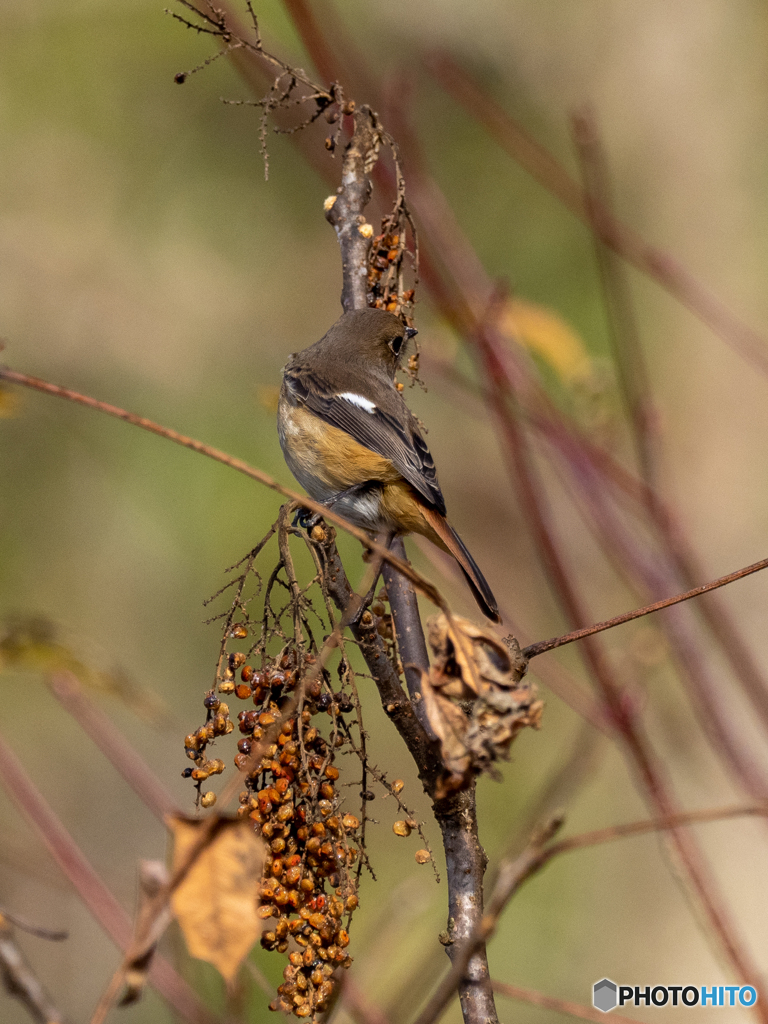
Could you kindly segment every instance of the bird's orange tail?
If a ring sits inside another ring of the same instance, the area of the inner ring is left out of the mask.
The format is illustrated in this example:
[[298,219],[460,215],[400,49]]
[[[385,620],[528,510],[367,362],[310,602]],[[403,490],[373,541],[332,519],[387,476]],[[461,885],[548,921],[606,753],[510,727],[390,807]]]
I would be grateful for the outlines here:
[[[479,606],[487,617],[496,623],[500,623],[501,619],[495,598],[485,578],[459,536],[444,517],[436,511],[420,504],[420,510],[432,532],[436,536],[439,546],[444,547],[456,560],[461,568]],[[435,541],[435,536],[429,538]]]

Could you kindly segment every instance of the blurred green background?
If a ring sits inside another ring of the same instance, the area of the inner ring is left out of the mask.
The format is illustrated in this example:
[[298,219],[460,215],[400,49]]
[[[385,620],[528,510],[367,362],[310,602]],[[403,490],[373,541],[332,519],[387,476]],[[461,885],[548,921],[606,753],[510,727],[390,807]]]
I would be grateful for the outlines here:
[[[270,135],[270,180],[265,183],[254,109],[221,105],[220,97],[248,98],[246,86],[223,60],[179,87],[172,78],[209,56],[214,48],[146,0],[12,3],[0,2],[0,327],[6,364],[128,408],[240,456],[291,486],[274,431],[274,394],[287,354],[316,340],[339,315],[340,267],[335,237],[321,214],[328,188],[284,136]],[[432,170],[489,273],[510,280],[515,292],[560,314],[582,338],[601,388],[584,414],[620,456],[629,457],[608,355],[607,327],[590,237],[420,71],[419,51],[440,44],[455,52],[529,129],[575,172],[568,117],[584,101],[593,102],[610,156],[619,215],[677,256],[756,327],[768,326],[768,132],[768,8],[751,0],[596,0],[574,4],[520,0],[472,5],[446,0],[362,4],[345,1],[336,10],[374,76],[393,86],[416,76],[409,104]],[[193,794],[181,781],[184,733],[197,724],[219,647],[215,626],[203,626],[203,601],[276,517],[278,497],[214,463],[132,428],[52,398],[21,392],[0,421],[0,613],[44,615],[89,666],[124,673],[168,707],[168,724],[146,722],[116,697],[93,695],[187,810]],[[588,1004],[592,982],[606,975],[623,983],[716,984],[731,980],[700,933],[655,838],[643,838],[571,855],[530,884],[508,910],[489,954],[495,977]],[[764,556],[768,505],[765,471],[768,422],[767,381],[654,285],[630,275],[658,405],[664,445],[663,483],[713,578]],[[422,291],[417,313],[428,391],[408,398],[424,420],[452,518],[500,598],[536,640],[563,630],[484,410],[462,401],[429,361],[468,361]],[[2,734],[122,904],[132,909],[138,858],[164,856],[166,834],[31,672],[2,674]],[[354,976],[369,998],[402,1017],[410,1014],[446,961],[435,936],[445,927],[445,888],[413,860],[418,841],[393,836],[394,807],[378,801],[370,851],[379,882],[365,878],[353,932]],[[71,934],[62,945],[21,935],[19,942],[71,1021],[86,1020],[119,959],[8,798],[0,791],[0,907]],[[658,631],[646,621],[612,633],[606,642],[621,677],[645,703],[648,726],[687,807],[712,806],[734,798],[729,782],[710,755],[663,652]],[[581,731],[578,717],[542,686],[547,704],[543,732],[520,737],[502,783],[480,781],[481,838],[493,862]],[[742,933],[764,967],[768,938],[765,831],[759,823],[738,820],[697,829]],[[598,620],[641,603],[600,558],[558,475],[548,473],[552,510],[575,573]],[[646,811],[618,749],[598,738],[587,782],[567,806],[570,832],[642,817]],[[430,813],[401,744],[363,682],[374,761],[406,782],[406,794],[427,822]],[[757,576],[730,589],[725,598],[764,666],[766,581]],[[280,2],[256,4],[266,46],[309,69],[310,64]],[[727,670],[702,638],[746,741],[764,753]],[[179,956],[180,968],[217,1007],[223,995],[212,970]],[[151,991],[138,1006],[119,1012],[127,1024],[173,1019]],[[554,1014],[500,1000],[502,1018],[538,1024]],[[10,1024],[28,1019],[20,1006],[0,993],[0,1018]],[[467,591],[445,583],[456,610],[475,616]],[[275,984],[283,962],[259,951],[255,960]],[[247,1020],[269,1020],[263,995],[252,992]],[[585,399],[553,380],[556,400],[578,406]],[[671,1021],[675,1010],[637,1011],[638,1020]],[[576,650],[550,657],[584,675]],[[351,576],[361,569],[355,546],[344,545]],[[435,572],[418,548],[410,546],[419,569]],[[745,1019],[745,1012],[721,1010],[722,1021]],[[163,948],[175,957],[180,940],[170,935]]]

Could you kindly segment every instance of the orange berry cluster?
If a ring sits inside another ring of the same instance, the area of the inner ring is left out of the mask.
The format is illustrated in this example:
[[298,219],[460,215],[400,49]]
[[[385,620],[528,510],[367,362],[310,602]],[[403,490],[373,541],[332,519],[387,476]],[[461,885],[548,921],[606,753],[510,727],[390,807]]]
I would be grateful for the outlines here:
[[[305,685],[304,702],[300,713],[291,698],[298,678],[315,664],[314,655],[303,655],[299,663],[293,652],[287,652],[274,664],[261,671],[255,670],[241,653],[229,654],[225,676],[218,689],[252,701],[255,708],[241,711],[236,718],[241,736],[234,765],[244,773],[246,788],[241,792],[238,815],[250,818],[267,846],[258,913],[266,923],[260,944],[266,949],[288,954],[289,963],[270,1009],[291,1012],[302,1018],[312,1018],[326,1010],[334,986],[333,971],[349,966],[347,922],[358,903],[355,881],[349,871],[360,855],[353,839],[361,824],[355,815],[341,812],[336,785],[340,773],[333,763],[336,748],[346,743],[343,734],[335,731],[335,742],[326,741],[312,721],[317,714],[352,711],[354,705],[344,693],[333,694],[318,676]],[[228,708],[211,692],[205,698],[209,721],[185,740],[188,756],[195,758],[197,767],[188,774],[200,783],[224,763],[204,759],[205,746],[213,737],[233,731]]]

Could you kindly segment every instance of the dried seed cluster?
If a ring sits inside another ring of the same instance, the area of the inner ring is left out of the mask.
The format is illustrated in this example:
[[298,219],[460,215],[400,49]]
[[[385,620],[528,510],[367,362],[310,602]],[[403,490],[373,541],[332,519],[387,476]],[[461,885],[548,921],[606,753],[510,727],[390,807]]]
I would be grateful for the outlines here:
[[397,285],[404,249],[404,239],[399,232],[386,232],[374,237],[369,255],[368,275],[367,279],[370,303],[378,308],[397,313],[400,307],[412,303],[414,296],[413,289],[405,292],[399,300]]
[[[318,675],[305,684],[303,699],[297,707],[293,696],[298,678],[314,671],[315,657],[286,650],[274,664],[257,671],[241,652],[229,654],[219,690],[256,705],[236,715],[240,736],[235,764],[244,775],[246,788],[240,793],[238,814],[251,820],[267,846],[258,913],[266,922],[260,945],[287,955],[289,961],[271,1009],[291,1012],[301,1018],[312,1018],[326,1009],[334,986],[333,972],[350,965],[348,925],[350,916],[358,904],[356,882],[350,870],[360,857],[356,837],[361,825],[356,815],[341,812],[337,783],[340,772],[333,763],[336,750],[347,742],[342,731],[334,727],[331,741],[322,736],[312,719],[326,711],[337,724],[340,714],[353,710],[353,703],[345,693],[332,694],[326,676]],[[184,773],[199,783],[224,769],[224,762],[205,758],[207,743],[234,730],[228,707],[213,690],[203,699],[208,715],[205,725],[185,738],[186,751],[197,767]],[[203,803],[214,794],[205,792],[201,797]]]

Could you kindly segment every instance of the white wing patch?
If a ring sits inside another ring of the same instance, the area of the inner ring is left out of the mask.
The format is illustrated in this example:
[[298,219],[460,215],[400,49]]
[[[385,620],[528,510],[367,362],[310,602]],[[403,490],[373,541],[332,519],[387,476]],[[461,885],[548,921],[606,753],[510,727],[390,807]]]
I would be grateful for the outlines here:
[[355,393],[349,392],[338,394],[338,397],[347,401],[357,406],[370,414],[374,414],[376,411],[376,405],[368,399]]

